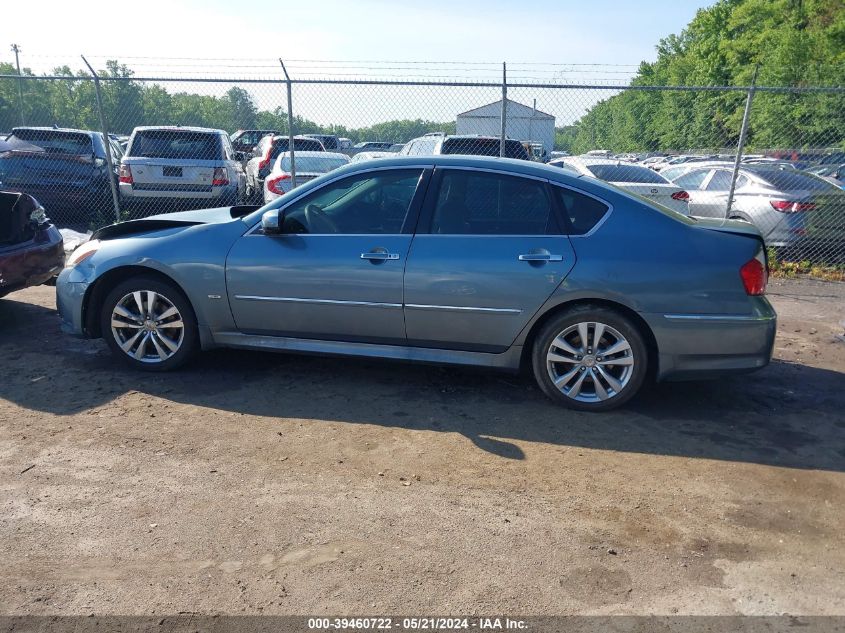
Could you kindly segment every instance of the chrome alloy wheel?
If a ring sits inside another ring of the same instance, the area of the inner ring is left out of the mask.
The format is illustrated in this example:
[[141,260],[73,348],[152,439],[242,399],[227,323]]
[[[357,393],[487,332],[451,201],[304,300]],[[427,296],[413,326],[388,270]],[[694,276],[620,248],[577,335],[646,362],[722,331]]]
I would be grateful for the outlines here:
[[591,403],[605,401],[619,394],[630,381],[636,361],[631,345],[619,331],[608,325],[596,322],[581,322],[568,327],[553,339],[546,354],[547,371],[555,387],[566,396],[580,402]]
[[184,339],[184,324],[181,315],[173,302],[161,294],[147,290],[139,290],[127,294],[116,303],[111,316],[111,330],[115,340],[125,353],[136,360],[147,363],[158,363],[168,360],[178,351]]

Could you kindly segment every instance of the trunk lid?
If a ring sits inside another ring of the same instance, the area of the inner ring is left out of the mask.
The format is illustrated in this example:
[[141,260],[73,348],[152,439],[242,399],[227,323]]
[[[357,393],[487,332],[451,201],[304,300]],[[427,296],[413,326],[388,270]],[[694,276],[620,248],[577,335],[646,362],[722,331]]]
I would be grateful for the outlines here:
[[716,218],[695,217],[693,227],[698,229],[707,230],[753,237],[761,241],[763,239],[759,231],[753,224],[740,220],[728,220]]
[[133,188],[144,190],[168,191],[210,192],[212,188],[213,177],[215,168],[222,166],[221,161],[209,160],[195,160],[156,158],[125,157],[123,162],[131,168],[133,183]]

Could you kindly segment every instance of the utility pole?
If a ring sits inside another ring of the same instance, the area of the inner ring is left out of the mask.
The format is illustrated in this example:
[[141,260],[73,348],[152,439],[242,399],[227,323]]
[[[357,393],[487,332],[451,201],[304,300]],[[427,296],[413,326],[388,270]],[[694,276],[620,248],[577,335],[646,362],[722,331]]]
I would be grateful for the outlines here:
[[20,47],[16,44],[12,44],[11,49],[15,54],[15,57],[18,77],[18,86],[19,108],[21,125],[25,126],[25,118],[23,106],[23,101],[22,78],[19,59]]

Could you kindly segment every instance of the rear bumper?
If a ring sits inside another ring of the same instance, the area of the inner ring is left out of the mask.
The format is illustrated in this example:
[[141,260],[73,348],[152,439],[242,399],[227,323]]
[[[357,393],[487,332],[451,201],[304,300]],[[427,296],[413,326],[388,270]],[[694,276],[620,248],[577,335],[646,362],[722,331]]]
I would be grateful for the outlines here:
[[127,183],[120,183],[119,190],[121,198],[127,200],[155,200],[159,199],[172,200],[191,200],[216,201],[236,194],[238,185],[234,184],[218,187],[211,187],[209,191],[182,191],[147,189],[138,189]]
[[726,374],[750,372],[765,367],[771,360],[776,332],[777,321],[775,311],[764,297],[753,297],[753,313],[744,315],[708,314],[643,314],[656,338],[659,356],[657,380],[678,380],[708,378]]
[[50,225],[45,229],[39,230],[34,239],[18,248],[13,248],[0,252],[0,297],[23,288],[42,284],[58,273],[64,265],[64,252],[62,236],[54,226]]

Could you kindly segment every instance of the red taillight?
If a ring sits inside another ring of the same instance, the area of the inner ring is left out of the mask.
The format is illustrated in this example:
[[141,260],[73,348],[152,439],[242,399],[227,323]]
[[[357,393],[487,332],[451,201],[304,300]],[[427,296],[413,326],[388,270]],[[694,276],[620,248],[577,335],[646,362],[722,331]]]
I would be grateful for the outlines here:
[[268,190],[278,195],[283,195],[287,192],[280,188],[281,187],[280,183],[285,180],[289,180],[291,178],[290,174],[283,174],[267,179],[266,183]]
[[265,152],[260,161],[258,165],[259,169],[263,169],[267,167],[271,160],[270,155],[273,147],[273,143],[269,142],[266,147]]
[[753,296],[764,295],[768,278],[768,273],[764,257],[761,251],[756,257],[750,260],[740,268],[740,275],[747,294]]
[[802,202],[783,200],[771,200],[770,203],[773,208],[778,211],[784,213],[794,213],[814,210],[816,207],[815,203],[809,202]]
[[133,178],[130,166],[123,164],[120,166],[119,177],[119,182],[127,184],[133,184]]
[[212,182],[212,186],[224,186],[229,184],[228,173],[226,168],[219,167],[214,169],[213,177]]
[[671,198],[675,200],[681,201],[688,202],[690,197],[687,191],[678,191],[671,194]]

